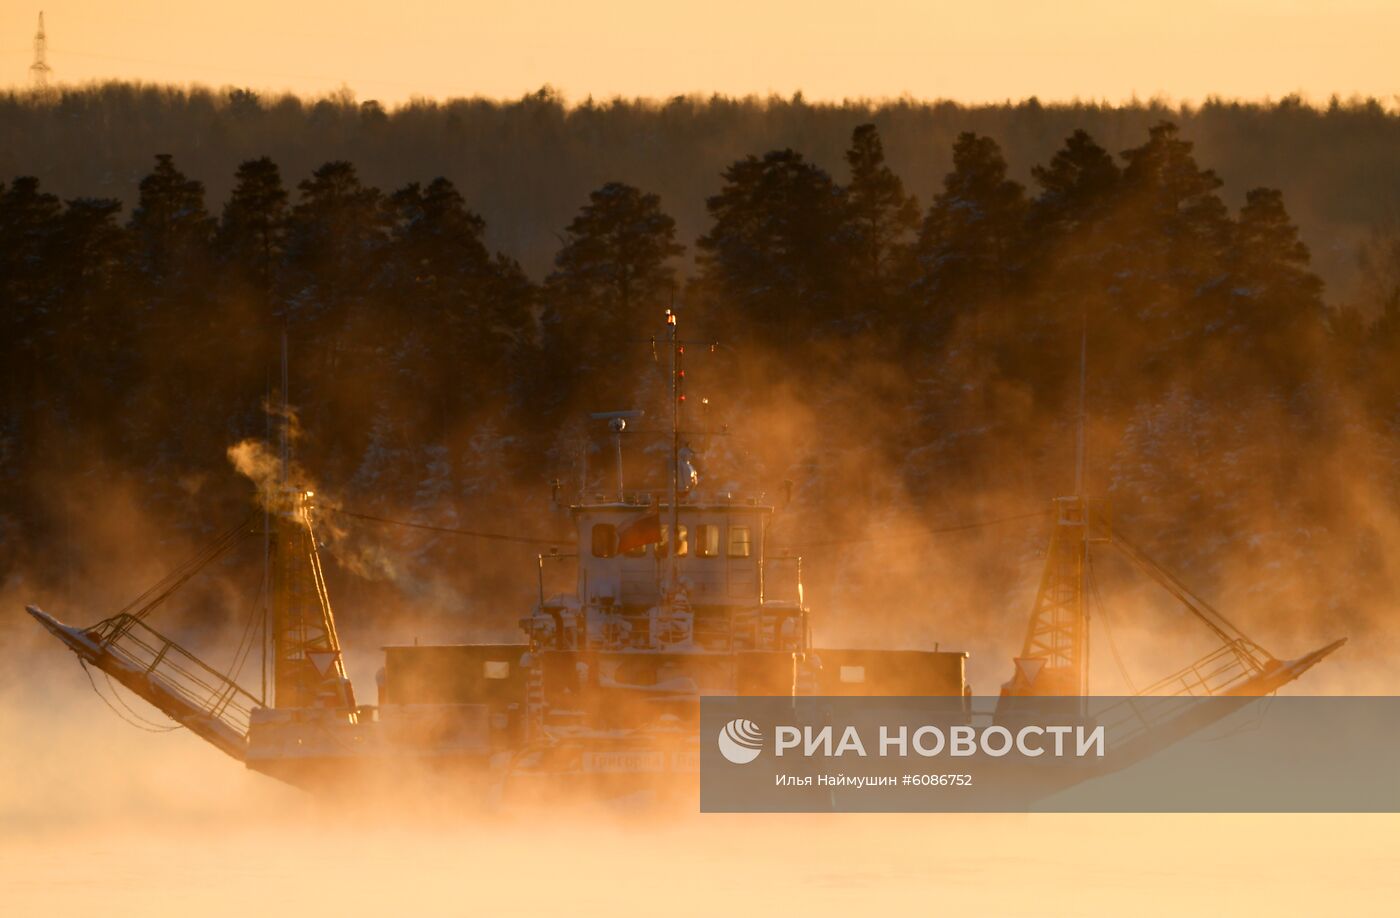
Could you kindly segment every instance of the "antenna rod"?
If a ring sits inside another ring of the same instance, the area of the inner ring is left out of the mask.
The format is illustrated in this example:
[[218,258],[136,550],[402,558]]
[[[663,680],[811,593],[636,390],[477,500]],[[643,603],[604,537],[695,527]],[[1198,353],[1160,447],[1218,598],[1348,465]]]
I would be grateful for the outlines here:
[[289,377],[288,364],[288,341],[287,330],[284,323],[282,330],[281,339],[281,413],[280,444],[280,486],[285,489],[288,482],[289,450],[289,408],[288,381]]
[[1081,622],[1080,634],[1082,643],[1079,654],[1081,714],[1087,714],[1087,698],[1089,694],[1090,608],[1087,595],[1088,551],[1092,523],[1084,490],[1084,480],[1086,457],[1085,432],[1086,416],[1087,360],[1087,304],[1081,313],[1081,344],[1076,443],[1075,495],[1078,504],[1083,526],[1078,544],[1076,601]]
[[[644,416],[645,411],[638,409],[598,412],[593,413],[589,416],[596,420],[606,420],[610,431],[615,435],[615,451],[617,486],[617,503],[625,503],[626,499],[623,458],[623,434],[628,428],[628,420]],[[586,449],[584,457],[586,463]]]
[[[287,497],[290,441],[289,428],[289,350],[287,328],[284,320],[281,331],[280,350],[281,361],[279,439],[279,477],[276,495],[265,501],[264,513],[265,525],[265,575],[263,644],[264,660],[262,687],[262,700],[267,704],[267,660],[271,656],[274,673],[274,688],[278,680],[276,670],[278,662],[276,641],[270,626],[278,608],[284,608],[277,598],[286,586],[278,575],[285,570],[285,559],[279,555],[291,551],[285,540],[273,541],[273,513],[280,515],[286,511],[281,502]],[[276,565],[271,564],[274,552],[279,554]]]
[[617,499],[618,503],[625,503],[626,497],[623,464],[623,447],[622,440],[626,422],[619,419],[620,423],[615,426],[616,469],[617,475]]
[[679,489],[679,449],[680,409],[684,396],[681,390],[683,346],[679,343],[677,323],[677,317],[673,309],[667,309],[666,316],[671,357],[672,418],[670,470],[668,572],[668,592],[674,595],[678,585],[679,516],[678,511]]
[[[267,686],[268,664],[270,653],[269,639],[273,584],[272,579],[273,544],[272,535],[272,502],[264,495],[261,500],[264,520],[263,539],[263,569],[260,650],[261,687],[259,699],[265,705],[268,699]],[[269,444],[272,437],[271,401],[273,394],[270,368],[265,368],[266,398],[264,403],[265,433]]]
[[1082,314],[1079,386],[1076,445],[1075,496],[1083,498],[1084,492],[1086,400],[1087,336],[1087,307]]

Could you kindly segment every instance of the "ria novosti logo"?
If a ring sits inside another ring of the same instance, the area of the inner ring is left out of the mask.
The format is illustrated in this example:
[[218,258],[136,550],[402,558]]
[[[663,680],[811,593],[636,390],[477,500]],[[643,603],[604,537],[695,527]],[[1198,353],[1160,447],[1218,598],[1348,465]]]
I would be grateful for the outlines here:
[[[1013,753],[1027,758],[1105,756],[1106,732],[1104,725],[1024,725],[1014,733],[1006,726],[994,724],[980,727],[964,724],[947,726],[921,725],[911,731],[909,725],[880,726],[873,756],[907,758],[913,755],[925,758],[944,756],[961,757],[982,756],[997,758]],[[841,758],[845,756],[868,757],[867,742],[855,726],[846,726],[839,731],[831,725],[811,726],[780,725],[775,728],[774,757],[781,758],[789,753],[804,757]],[[764,732],[752,720],[736,717],[725,724],[716,738],[721,755],[732,764],[741,765],[753,762],[763,750]]]
[[757,758],[761,751],[763,740],[763,732],[754,722],[741,718],[732,720],[725,724],[718,736],[718,746],[721,753],[731,764],[747,764]]

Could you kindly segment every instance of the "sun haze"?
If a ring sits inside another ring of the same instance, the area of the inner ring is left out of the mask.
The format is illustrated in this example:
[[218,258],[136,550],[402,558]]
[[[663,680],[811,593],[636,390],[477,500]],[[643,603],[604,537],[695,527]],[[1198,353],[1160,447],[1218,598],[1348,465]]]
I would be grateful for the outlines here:
[[[170,4],[154,0],[49,0],[44,3],[52,78],[60,84],[112,78],[181,84],[230,85],[314,95],[345,88],[392,105],[417,96],[516,97],[550,83],[572,99],[716,92],[733,95],[803,92],[808,99],[910,96],[976,102],[1027,98],[1120,101],[1158,96],[1190,102],[1211,96],[1260,98],[1299,93],[1318,103],[1334,94],[1374,96],[1389,104],[1400,89],[1392,57],[1393,36],[1400,32],[1400,5],[1374,0],[1178,0],[1174,2],[925,2],[894,0],[878,3],[713,0],[704,4],[624,0],[593,3],[523,0],[508,3],[350,2],[343,0],[243,0],[236,4]],[[39,6],[7,2],[0,11],[0,85],[26,85]]]

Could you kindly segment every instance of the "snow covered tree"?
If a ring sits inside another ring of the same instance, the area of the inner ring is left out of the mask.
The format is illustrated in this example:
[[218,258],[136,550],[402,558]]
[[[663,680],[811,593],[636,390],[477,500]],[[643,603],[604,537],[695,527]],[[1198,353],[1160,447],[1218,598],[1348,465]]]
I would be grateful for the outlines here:
[[1007,178],[1007,165],[995,140],[968,132],[960,134],[953,148],[954,170],[945,177],[942,190],[935,198],[923,222],[914,252],[920,273],[914,287],[936,331],[956,315],[976,311],[989,300],[1009,292],[1021,262],[1026,203],[1022,186]]
[[1231,234],[1229,211],[1216,193],[1223,183],[1213,171],[1200,168],[1192,154],[1193,144],[1180,138],[1177,126],[1164,121],[1150,129],[1147,143],[1122,153],[1126,163],[1123,173],[1124,198],[1114,230],[1125,245],[1124,252],[1138,263],[1137,281],[1132,292],[1144,311],[1162,311],[1219,275]]

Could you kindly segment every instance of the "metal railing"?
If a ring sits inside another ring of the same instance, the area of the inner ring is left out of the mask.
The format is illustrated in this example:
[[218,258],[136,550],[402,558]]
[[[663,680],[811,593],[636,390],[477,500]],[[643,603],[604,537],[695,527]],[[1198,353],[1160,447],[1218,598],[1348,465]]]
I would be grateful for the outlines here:
[[794,601],[800,606],[805,604],[802,574],[802,557],[797,555],[780,555],[764,557],[759,564],[760,580],[763,601]]
[[166,637],[132,615],[122,614],[98,624],[88,632],[108,654],[127,667],[159,681],[160,688],[186,704],[243,735],[249,732],[252,710],[264,706],[262,701],[230,679],[212,668],[174,641]]
[[1239,682],[1260,672],[1263,668],[1246,642],[1235,639],[1177,672],[1162,679],[1137,694],[1144,696],[1217,695]]
[[1263,668],[1256,655],[1258,648],[1242,638],[1226,644],[1189,665],[1149,686],[1135,695],[1111,705],[1099,713],[1095,720],[1106,727],[1118,743],[1131,740],[1179,716],[1182,712],[1181,697],[1218,697],[1259,673]]

